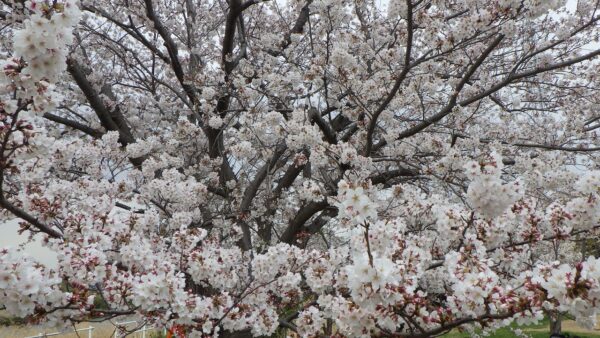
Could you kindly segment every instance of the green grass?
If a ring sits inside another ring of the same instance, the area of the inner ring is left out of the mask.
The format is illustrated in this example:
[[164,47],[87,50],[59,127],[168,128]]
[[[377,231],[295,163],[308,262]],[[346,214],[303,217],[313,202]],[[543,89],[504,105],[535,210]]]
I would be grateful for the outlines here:
[[[517,324],[513,324],[509,327],[500,329],[490,334],[489,337],[502,338],[514,338],[518,336],[513,333],[511,329],[519,328],[527,335],[534,338],[549,338],[549,319],[545,319],[537,324],[519,327]],[[591,338],[600,338],[600,332],[597,334],[593,333],[574,333],[567,330],[563,330],[562,334],[568,337]],[[460,332],[456,329],[451,332],[441,337],[447,338],[470,338],[469,334],[465,332]],[[544,329],[544,331],[540,331],[540,329]]]
[[[511,330],[507,328],[502,328],[489,335],[489,337],[504,338],[513,338],[517,337]],[[534,338],[549,338],[549,332],[532,331],[528,331],[527,328],[522,328],[523,332],[530,336]],[[568,337],[591,338],[600,338],[600,334],[591,334],[575,333],[563,332],[562,334]],[[466,333],[455,332],[451,332],[441,337],[448,338],[467,338],[471,336]]]

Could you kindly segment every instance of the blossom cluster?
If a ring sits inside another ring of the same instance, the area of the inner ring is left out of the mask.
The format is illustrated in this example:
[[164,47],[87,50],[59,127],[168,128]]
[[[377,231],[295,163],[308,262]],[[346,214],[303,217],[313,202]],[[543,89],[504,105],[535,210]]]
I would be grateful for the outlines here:
[[54,82],[66,69],[67,46],[72,44],[74,38],[72,29],[78,22],[81,16],[81,12],[76,1],[68,0],[57,2],[38,1],[34,0],[25,2],[25,7],[33,12],[23,23],[23,28],[15,32],[13,40],[15,56],[23,58],[27,63],[27,67],[23,73],[30,76],[33,81],[38,81],[44,79]]
[[573,266],[555,263],[549,266],[542,266],[537,268],[531,276],[531,281],[540,285],[548,293],[548,298],[542,306],[548,310],[556,310],[567,313],[573,316],[581,326],[591,329],[595,327],[600,309],[595,305],[600,299],[600,259],[590,256],[585,260]]
[[352,224],[360,224],[368,220],[372,221],[377,219],[377,206],[368,195],[363,186],[351,184],[343,180],[338,183],[338,191],[340,202],[340,209],[343,216],[351,221]]
[[[503,165],[502,159],[497,153],[493,152],[489,158],[479,163],[474,161],[465,164],[466,172],[467,176],[471,179],[467,193],[469,200],[473,207],[485,216],[492,218],[499,216],[522,196],[523,190],[519,181],[515,181],[510,183],[505,184],[501,178]],[[488,193],[493,191],[493,195]]]
[[57,273],[46,269],[37,263],[32,258],[25,254],[20,250],[12,248],[0,249],[0,300],[8,313],[18,317],[25,317],[34,313],[37,308],[46,309],[52,306],[60,306],[65,300],[65,295],[60,291],[59,287],[61,280]]

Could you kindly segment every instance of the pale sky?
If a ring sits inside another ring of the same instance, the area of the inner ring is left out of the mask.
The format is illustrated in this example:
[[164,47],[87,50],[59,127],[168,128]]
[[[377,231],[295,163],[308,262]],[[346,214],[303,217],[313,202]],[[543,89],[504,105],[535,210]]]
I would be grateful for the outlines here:
[[[17,220],[13,220],[0,225],[0,248],[12,247],[16,247],[26,242],[27,240],[26,235],[19,235],[18,232],[19,227]],[[49,267],[55,267],[57,264],[57,254],[41,245],[39,240],[26,245],[26,252],[31,256],[41,263]]]

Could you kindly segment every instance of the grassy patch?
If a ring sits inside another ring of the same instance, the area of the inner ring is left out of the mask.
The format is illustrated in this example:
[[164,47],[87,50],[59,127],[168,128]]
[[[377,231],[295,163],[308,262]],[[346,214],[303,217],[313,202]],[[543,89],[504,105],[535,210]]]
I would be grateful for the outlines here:
[[[490,334],[489,337],[502,338],[514,338],[519,336],[514,334],[513,329],[521,329],[524,333],[533,338],[549,338],[549,319],[545,319],[537,324],[519,327],[519,326],[513,323],[510,327],[502,328]],[[565,337],[569,337],[573,338],[577,337],[582,338],[600,338],[600,330],[598,333],[578,332],[571,332],[563,327],[563,331],[562,333]],[[453,331],[441,337],[447,338],[467,338],[471,336],[468,333],[457,330],[453,330]]]
[[[488,337],[503,338],[514,338],[518,336],[513,333],[510,328],[504,328],[496,331]],[[549,338],[549,331],[531,331],[526,329],[528,328],[523,328],[522,331],[532,338]],[[582,338],[600,338],[600,334],[579,333],[575,333],[563,332],[564,336],[573,338],[577,337]],[[448,338],[467,338],[471,336],[467,333],[451,332],[441,337]]]

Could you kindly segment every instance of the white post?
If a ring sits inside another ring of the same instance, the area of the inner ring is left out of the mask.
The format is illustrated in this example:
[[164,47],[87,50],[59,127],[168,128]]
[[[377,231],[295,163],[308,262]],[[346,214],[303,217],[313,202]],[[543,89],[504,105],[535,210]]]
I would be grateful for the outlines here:
[[145,324],[142,328],[142,338],[145,338],[146,336],[146,326]]
[[92,334],[94,329],[95,328],[90,326],[88,329],[88,338],[92,338]]

